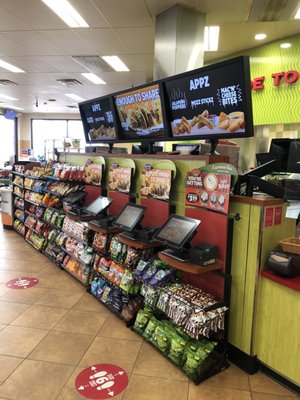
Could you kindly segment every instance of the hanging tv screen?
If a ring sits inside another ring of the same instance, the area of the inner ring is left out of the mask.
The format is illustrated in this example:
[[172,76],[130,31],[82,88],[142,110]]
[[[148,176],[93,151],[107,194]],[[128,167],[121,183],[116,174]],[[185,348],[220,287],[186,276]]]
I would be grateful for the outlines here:
[[115,124],[115,118],[113,113],[113,109],[110,97],[103,97],[90,100],[79,104],[79,108],[83,125],[85,135],[87,143],[96,143],[109,142],[116,141],[117,137],[116,129]]
[[159,84],[155,83],[154,84],[142,87],[115,95],[114,99],[121,126],[119,139],[122,141],[134,141],[149,140],[153,141],[160,140],[164,140],[166,137],[162,106],[161,91]]
[[248,57],[239,57],[195,70],[168,78],[164,82],[164,86],[166,98],[166,110],[173,140],[205,139],[220,138],[233,138],[253,136],[253,128],[251,94],[249,61]]

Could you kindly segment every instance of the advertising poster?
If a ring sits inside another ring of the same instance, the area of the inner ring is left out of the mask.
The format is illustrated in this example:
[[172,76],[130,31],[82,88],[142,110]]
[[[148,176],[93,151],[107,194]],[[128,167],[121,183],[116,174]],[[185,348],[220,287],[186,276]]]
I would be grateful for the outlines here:
[[101,164],[89,164],[85,166],[84,182],[90,184],[101,185],[102,177],[102,173],[103,165]]
[[116,131],[115,131],[113,115],[109,98],[99,98],[101,99],[96,99],[89,102],[80,104],[79,107],[84,128],[87,137],[87,141],[93,142],[94,141],[110,141],[116,139]]
[[228,213],[230,189],[230,184],[231,176],[228,174],[205,173],[198,169],[188,172],[186,180],[186,199],[185,204],[195,206],[202,207],[221,212]]
[[245,131],[244,115],[245,97],[243,85],[243,69],[239,63],[236,63],[207,71],[199,71],[188,76],[170,80],[165,83],[168,98],[166,103],[171,120],[172,135],[175,139],[177,136],[191,138],[194,136],[221,134],[227,136],[233,137],[235,132],[240,134]]
[[142,197],[158,199],[163,200],[169,200],[170,196],[171,183],[172,177],[172,170],[151,169],[145,168],[142,170],[141,187],[141,195]]
[[116,191],[124,193],[130,193],[132,170],[132,169],[128,167],[111,166],[109,172],[109,189],[113,191]]
[[139,139],[158,138],[164,136],[164,127],[162,115],[162,111],[159,85],[155,84],[144,88],[135,90],[118,95],[115,98],[115,102],[123,131],[124,139]]

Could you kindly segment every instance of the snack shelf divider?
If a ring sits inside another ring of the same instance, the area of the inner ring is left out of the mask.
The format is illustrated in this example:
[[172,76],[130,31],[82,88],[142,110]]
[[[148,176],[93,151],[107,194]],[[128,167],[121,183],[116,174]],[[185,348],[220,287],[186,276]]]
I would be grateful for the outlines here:
[[126,238],[119,234],[118,236],[118,240],[124,244],[137,249],[146,249],[158,247],[163,247],[162,243],[156,241],[149,243],[139,241],[135,240],[131,240],[127,238]]
[[72,258],[74,259],[81,264],[83,264],[87,266],[90,266],[90,268],[92,264],[92,260],[90,263],[86,263],[79,258],[77,257],[66,249],[67,248],[61,247],[62,250]]
[[24,189],[24,186],[21,185],[14,182],[12,182],[13,185],[21,188]]
[[84,286],[87,287],[89,286],[89,283],[84,282],[81,278],[66,267],[62,264],[61,263],[61,268],[71,275]]
[[17,193],[13,192],[14,196],[16,196],[20,198],[24,199],[24,195],[21,195]]
[[14,213],[14,218],[18,219],[18,220],[24,224],[24,220],[23,220],[16,215]]
[[20,173],[16,171],[12,171],[12,174],[23,177],[25,176],[24,173]]

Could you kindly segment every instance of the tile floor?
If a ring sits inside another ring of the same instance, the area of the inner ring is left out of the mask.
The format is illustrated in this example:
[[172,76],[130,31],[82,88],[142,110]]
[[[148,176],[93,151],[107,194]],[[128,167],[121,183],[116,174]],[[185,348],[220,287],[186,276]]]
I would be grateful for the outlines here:
[[[87,292],[75,279],[59,269],[25,242],[16,232],[0,229],[0,399],[29,400],[81,400],[85,398],[78,394],[74,386],[75,378],[82,369],[95,363],[113,363],[125,369],[129,377],[129,383],[126,390],[114,398],[126,400],[240,400],[294,400],[297,396],[261,373],[249,376],[233,365],[225,371],[196,386],[182,373],[128,328]],[[7,289],[6,282],[19,276],[35,277],[39,279],[39,285],[25,290]]]

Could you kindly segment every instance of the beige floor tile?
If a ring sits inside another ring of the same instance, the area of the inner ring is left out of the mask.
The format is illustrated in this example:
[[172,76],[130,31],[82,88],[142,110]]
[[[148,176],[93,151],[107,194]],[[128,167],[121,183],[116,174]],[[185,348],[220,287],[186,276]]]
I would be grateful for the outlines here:
[[106,322],[107,316],[102,314],[86,311],[80,311],[73,309],[68,312],[56,326],[54,329],[56,331],[70,332],[75,333],[91,335],[96,335],[101,327]]
[[[77,375],[85,368],[76,368],[74,372],[62,390],[60,394],[57,398],[57,400],[82,400],[86,398],[79,394],[75,387],[75,382]],[[113,400],[120,400],[123,398],[124,392],[124,391],[117,396],[113,396]]]
[[40,289],[38,285],[26,290],[25,290],[8,289],[8,292],[0,296],[0,301],[15,302],[29,304],[33,304],[49,291],[49,289],[41,288]]
[[0,396],[10,399],[15,400],[54,400],[57,396],[66,382],[69,378],[75,367],[30,360],[25,360],[15,371],[0,388]]
[[63,364],[77,365],[85,353],[92,342],[94,337],[92,336],[61,332],[55,331],[51,331],[28,356],[29,359],[39,360]]
[[65,282],[67,278],[66,277],[63,271],[62,271],[57,268],[53,268],[53,270],[51,270],[47,268],[36,274],[36,278],[40,279],[39,280],[39,286],[45,288],[54,288],[60,283]]
[[56,289],[61,290],[61,289],[66,290],[79,292],[83,294],[85,294],[87,291],[85,286],[74,277],[70,275],[66,270],[65,273],[65,277],[68,278],[61,281],[56,285]]
[[123,400],[187,400],[188,392],[188,383],[174,380],[141,376],[136,375],[132,375],[129,382],[128,386],[123,397]]
[[7,288],[5,284],[1,283],[0,286],[0,296],[1,296],[6,293],[11,289]]
[[4,329],[6,326],[7,328],[7,325],[1,324],[0,325],[0,331]]
[[87,293],[80,298],[80,299],[74,306],[75,309],[85,311],[91,311],[98,312],[102,314],[111,315],[111,312],[102,304],[95,298],[91,295]]
[[10,324],[12,325],[21,326],[43,329],[47,329],[49,330],[53,328],[63,316],[67,313],[67,309],[60,308],[56,307],[51,307],[40,305],[32,305]]
[[45,267],[49,265],[47,261],[45,259],[44,262],[33,262],[26,259],[20,259],[16,261],[11,262],[11,260],[4,259],[0,259],[0,270],[24,271],[38,272],[43,270]]
[[59,289],[52,289],[47,292],[45,296],[41,297],[37,302],[36,304],[43,305],[45,305],[57,307],[70,308],[81,298],[83,294],[76,291],[76,292]]
[[18,366],[22,363],[23,359],[24,358],[20,358],[5,356],[0,355],[0,381],[5,381]]
[[236,366],[231,364],[229,368],[219,373],[204,381],[201,385],[207,385],[220,388],[228,388],[240,390],[245,391],[250,391],[249,376],[243,371]]
[[241,391],[233,389],[225,388],[214,387],[201,384],[197,386],[193,383],[189,383],[189,393],[188,400],[251,400],[251,393],[248,391]]
[[[31,306],[27,304],[17,303],[15,303],[0,301],[0,323],[3,324],[8,324],[12,322],[14,320],[29,307]],[[27,289],[25,290],[29,290],[31,289]]]
[[40,256],[37,252],[36,254],[29,248],[24,248],[24,250],[22,246],[14,246],[17,248],[8,250],[9,249],[0,249],[0,258],[2,259],[11,260],[17,262],[20,258],[21,260],[25,258],[29,261],[40,259],[41,255]]
[[115,316],[111,314],[103,325],[98,334],[98,336],[105,337],[122,339],[139,341],[140,342],[143,340],[141,336],[138,335],[129,328],[127,328],[124,322]]
[[38,278],[37,275],[37,273],[29,271],[14,271],[4,270],[0,270],[0,283],[6,284],[8,281],[21,277],[31,277]]
[[253,375],[249,376],[250,384],[251,389],[253,392],[266,393],[285,396],[293,396],[293,393],[291,392],[287,389],[264,374],[259,372],[258,373]]
[[49,332],[46,330],[36,329],[32,328],[12,326],[8,326],[0,332],[0,354],[12,356],[25,358],[41,341],[47,334]]
[[78,365],[85,367],[95,364],[108,363],[117,365],[124,369],[127,373],[127,374],[131,373],[139,351],[141,346],[141,343],[135,341],[131,341],[125,340],[108,338],[96,337],[88,350]]
[[141,350],[138,356],[133,370],[133,374],[138,375],[142,375],[151,377],[166,378],[182,381],[188,381],[187,376],[161,354],[153,348],[148,344],[144,342],[142,346]]
[[252,392],[252,400],[295,400],[296,395],[292,394],[291,396],[286,396],[271,394],[264,393],[260,393]]

